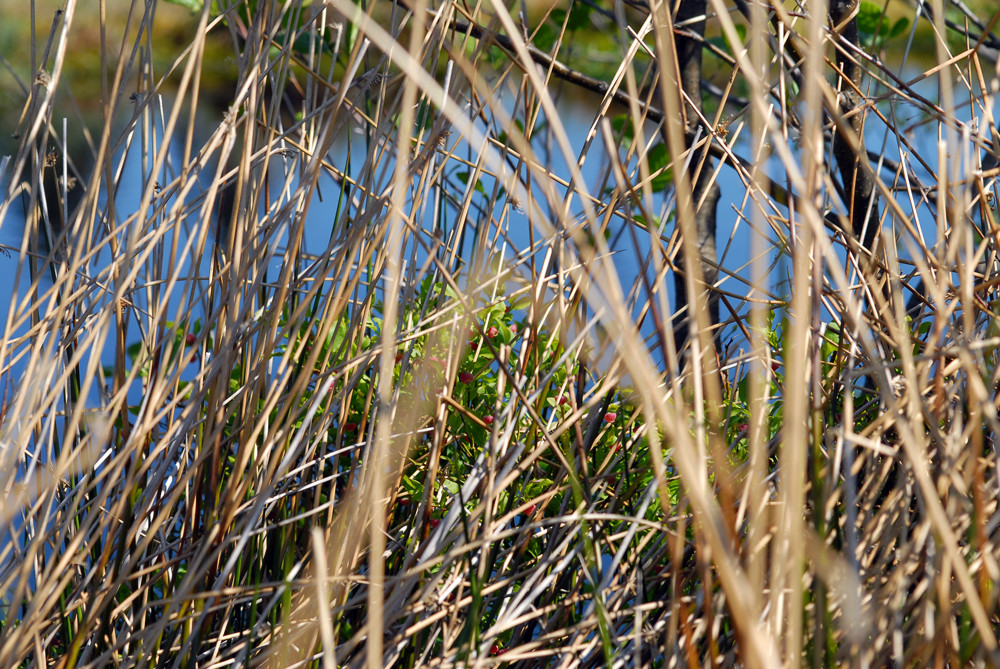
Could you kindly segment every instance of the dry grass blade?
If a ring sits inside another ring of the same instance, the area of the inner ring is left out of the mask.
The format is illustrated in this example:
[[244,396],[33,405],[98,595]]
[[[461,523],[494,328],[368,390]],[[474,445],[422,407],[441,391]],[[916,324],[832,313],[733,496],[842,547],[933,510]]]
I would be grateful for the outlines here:
[[[516,15],[505,4],[304,2],[165,5],[153,1],[91,11],[70,2],[24,56],[0,58],[18,94],[15,141],[2,161],[1,258],[11,291],[0,342],[0,667],[759,666],[998,665],[1000,295],[998,172],[996,26],[970,10],[847,3],[724,2],[576,3]],[[72,55],[92,38],[99,70],[89,90]],[[906,39],[935,56],[916,66]]]

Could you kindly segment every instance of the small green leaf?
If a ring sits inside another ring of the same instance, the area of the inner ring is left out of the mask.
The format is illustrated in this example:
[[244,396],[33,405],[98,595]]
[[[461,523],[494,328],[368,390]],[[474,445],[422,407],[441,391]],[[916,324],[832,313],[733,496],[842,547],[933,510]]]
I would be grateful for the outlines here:
[[546,52],[551,51],[556,42],[557,33],[548,22],[539,27],[535,34],[533,45],[541,51]]
[[498,326],[498,339],[502,344],[506,345],[510,344],[513,340],[514,336],[509,327],[505,324],[501,322]]
[[[635,222],[648,229],[650,227],[648,221],[644,215],[640,214],[635,214],[633,218]],[[661,225],[661,220],[659,216],[655,215],[653,217],[653,229],[659,229]]]
[[884,13],[882,7],[871,2],[864,1],[860,4],[856,20],[861,44],[867,49],[881,49],[887,41],[902,34],[909,27],[909,20],[905,18],[898,19],[895,23],[891,23],[889,18]]
[[552,487],[553,481],[547,478],[542,478],[538,479],[534,479],[525,486],[524,497],[526,500],[534,498],[544,493]]
[[[737,49],[734,48],[727,35],[724,34],[721,36],[710,38],[707,41],[730,55],[734,55]],[[737,24],[734,26],[740,41],[739,48],[741,51],[746,41],[747,29],[745,25],[741,24]]]
[[865,0],[860,3],[856,19],[859,30],[865,32],[874,34],[877,30],[879,24],[883,13],[881,7]]
[[749,375],[744,377],[737,382],[737,396],[740,402],[744,404],[748,404],[750,400],[749,393]]
[[893,38],[899,36],[908,29],[910,23],[908,19],[904,17],[897,20],[893,25],[889,33],[889,38]]
[[526,310],[531,307],[532,302],[531,295],[524,293],[511,302],[511,310]]
[[[464,184],[468,184],[470,173],[466,171],[467,172],[461,172],[454,175]],[[482,185],[481,180],[477,179],[474,190],[484,195],[486,195],[485,189]]]
[[329,349],[335,353],[339,352],[347,335],[349,326],[346,319],[339,321],[334,331],[328,333],[327,338]]
[[200,12],[204,4],[199,0],[167,0],[168,2],[189,9],[193,13]]
[[612,126],[615,136],[621,136],[621,145],[629,144],[634,140],[634,127],[630,115],[626,114],[616,115],[612,120]]
[[840,340],[839,326],[835,323],[830,323],[826,328],[823,335],[823,340],[821,346],[821,355],[824,360],[828,359],[837,351]]
[[[668,148],[663,142],[652,147],[649,151],[646,156],[648,167],[652,174],[666,167],[670,162],[670,158]],[[655,191],[660,191],[666,188],[672,182],[672,169],[667,169],[652,179],[651,188]]]
[[581,3],[575,3],[572,8],[569,14],[569,18],[567,25],[568,30],[575,32],[581,30],[586,29],[591,27],[591,18],[592,6]]
[[[740,48],[741,50],[746,42],[747,31],[747,27],[742,24],[737,24],[734,26],[737,34],[740,40]],[[730,49],[731,53],[735,53],[735,50],[731,44],[729,44]],[[727,38],[727,44],[728,42],[728,36]]]

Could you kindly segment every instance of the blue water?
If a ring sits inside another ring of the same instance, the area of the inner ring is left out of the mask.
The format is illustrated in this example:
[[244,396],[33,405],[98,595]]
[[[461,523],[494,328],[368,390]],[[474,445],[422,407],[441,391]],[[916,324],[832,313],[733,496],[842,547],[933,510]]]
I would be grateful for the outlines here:
[[[737,276],[721,278],[720,288],[736,295],[747,294],[750,279],[749,264],[753,233],[737,214],[746,191],[733,170],[727,167],[719,173],[720,192],[718,237],[719,263]],[[610,218],[608,239],[612,263],[636,319],[648,297],[638,279],[650,253],[650,234],[639,226],[631,230],[620,217]],[[326,252],[335,233],[341,185],[325,174],[310,205],[305,227],[304,245],[306,253],[317,256]],[[116,184],[115,203],[120,220],[136,210],[147,183],[139,142],[134,142]],[[615,183],[600,134],[591,144],[580,171],[590,192],[599,196]],[[507,207],[506,242],[500,244],[506,263],[515,256],[525,263],[524,249],[529,248],[531,222],[522,210]],[[560,119],[577,151],[593,122],[597,110],[574,99],[559,105]],[[355,178],[360,175],[365,140],[355,129],[337,143],[329,159]],[[552,172],[568,182],[571,173],[563,157],[544,130],[534,135],[534,149]],[[898,162],[901,150],[879,120],[870,114],[866,139],[869,149],[879,150],[884,146],[887,157]],[[773,251],[767,265],[774,267],[765,289],[779,296],[788,295],[789,258]],[[15,203],[0,226],[0,243],[17,248],[20,244],[23,228],[22,209]],[[485,175],[480,182],[483,193],[473,193],[472,205],[480,210],[480,224],[503,213],[502,200],[489,213],[484,210],[498,185]],[[427,228],[449,233],[448,221],[456,212],[443,198],[441,207],[426,206],[420,222]],[[24,295],[30,277],[0,270],[0,290],[10,295]],[[280,202],[285,173],[296,169],[276,158],[271,169],[271,202]],[[935,156],[935,137],[929,132],[919,132],[911,139],[923,156]],[[470,168],[456,164],[446,168],[448,179],[459,195],[469,186],[461,178]],[[165,184],[174,177],[181,158],[181,146],[176,143],[160,177]],[[926,223],[922,229],[929,246],[936,242],[936,229],[930,212],[925,205],[918,213]],[[672,205],[669,193],[655,193],[652,208],[665,220]],[[275,237],[277,253],[267,270],[276,277],[280,269],[280,249],[287,240],[287,228]],[[468,234],[461,251],[468,267],[476,264],[474,238]],[[408,262],[424,263],[427,251],[412,244],[403,253]],[[200,268],[192,266],[189,259],[182,264],[182,274],[206,274],[208,253]],[[449,147],[459,156],[474,156],[476,151],[460,140]],[[674,305],[674,281],[669,275],[660,282],[670,304]],[[571,210],[572,220],[583,221],[579,197],[574,198]],[[549,243],[541,243],[533,255],[537,267],[541,265]],[[90,268],[95,272],[110,260],[107,252],[91,261]],[[642,336],[650,338],[655,330],[648,315],[641,328]],[[777,158],[771,158],[769,169],[773,177],[783,174]],[[132,293],[139,309],[149,309],[142,292]],[[206,187],[215,171],[211,167],[197,177]],[[750,147],[743,142],[734,147],[738,154],[750,156]],[[0,258],[0,265],[13,269],[17,258]],[[111,346],[102,355],[103,364],[113,364]],[[490,223],[481,233],[495,238],[496,226]],[[918,165],[914,173],[926,183],[930,177]],[[663,364],[659,346],[650,347],[658,364]],[[911,212],[908,198],[898,198],[904,212]],[[662,229],[666,237],[672,232],[673,221],[669,219]],[[0,316],[5,318],[11,302],[0,303]],[[733,328],[722,339],[740,338],[739,331]],[[651,266],[645,274],[650,284],[657,279]],[[100,194],[99,211],[105,209],[107,191]],[[159,119],[151,125],[159,141]],[[905,244],[899,244],[902,257],[909,255]],[[141,332],[130,332],[130,341],[137,341]],[[635,159],[626,167],[637,175]],[[556,187],[561,198],[566,196],[567,188]],[[644,130],[648,137],[656,130],[651,125]],[[16,378],[18,368],[15,364],[9,375]],[[182,291],[175,291],[173,309]],[[774,249],[774,236],[769,234],[769,246]],[[528,274],[520,268],[522,285]],[[296,180],[293,175],[288,185],[294,189]],[[51,285],[43,276],[42,289]],[[536,243],[542,231],[534,229]],[[206,128],[218,121],[207,119]],[[922,126],[926,130],[934,129],[934,124]],[[123,154],[115,155],[115,165]],[[551,219],[558,213],[548,211]],[[723,308],[723,317],[731,315]]]

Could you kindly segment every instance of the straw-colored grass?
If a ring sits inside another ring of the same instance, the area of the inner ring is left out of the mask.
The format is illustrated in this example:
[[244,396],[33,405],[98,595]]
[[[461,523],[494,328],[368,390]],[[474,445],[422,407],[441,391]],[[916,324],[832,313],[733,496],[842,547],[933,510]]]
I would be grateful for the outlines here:
[[[994,97],[1000,72],[986,57],[1000,12],[976,25],[932,2],[937,66],[922,72],[883,65],[880,39],[895,41],[905,68],[907,31],[867,36],[862,49],[831,27],[825,4],[707,2],[710,47],[702,118],[681,92],[670,3],[576,5],[521,22],[517,8],[497,3],[239,3],[195,12],[186,42],[162,69],[153,0],[110,30],[99,11],[70,1],[26,54],[3,56],[25,95],[0,215],[8,255],[0,263],[14,289],[0,341],[0,667],[449,666],[996,666],[1000,564],[997,286]],[[62,120],[80,83],[65,75],[73,36],[99,28],[101,124]],[[712,324],[695,228],[701,169],[723,184],[716,295],[722,322]],[[870,218],[853,209],[834,155],[847,151],[875,184]],[[617,43],[617,72],[602,84],[585,71],[586,36],[596,29]],[[237,76],[221,114],[202,84],[227,39]],[[848,60],[859,66],[858,108],[845,112]],[[597,96],[574,102],[588,120],[567,120],[565,98],[584,88]],[[860,220],[875,221],[881,231],[871,249],[851,229]]]

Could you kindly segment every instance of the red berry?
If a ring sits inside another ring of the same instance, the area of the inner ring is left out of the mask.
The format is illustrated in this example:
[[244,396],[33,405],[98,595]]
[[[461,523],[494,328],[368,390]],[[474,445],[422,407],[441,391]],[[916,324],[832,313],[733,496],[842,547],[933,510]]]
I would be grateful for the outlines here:
[[400,351],[396,353],[395,359],[395,363],[398,364],[401,362],[404,356],[404,352]]
[[401,496],[397,498],[397,504],[404,507],[410,505],[411,499],[407,496]]
[[345,422],[343,427],[345,432],[352,432],[356,430],[358,426],[356,422],[350,421]]
[[509,649],[505,649],[499,649],[496,654],[498,656],[502,655],[508,652]]
[[196,340],[196,335],[192,333],[187,333],[185,339],[186,345],[190,346],[195,344]]
[[498,327],[492,326],[490,327],[489,327],[486,333],[489,338],[493,338],[497,336],[499,333]]
[[738,434],[742,434],[748,430],[748,426],[747,423],[741,423],[736,426],[737,428],[737,432]]
[[483,422],[487,425],[491,425],[494,422],[495,418],[491,415],[488,415],[482,418]]
[[432,528],[436,528],[440,523],[440,519],[432,518],[431,518],[429,522],[430,527]]
[[527,516],[533,514],[537,507],[537,505],[535,504],[531,504],[525,509],[523,513]]
[[780,362],[774,360],[771,364],[771,370],[775,372],[779,371],[780,367]]
[[607,423],[613,423],[617,418],[617,413],[613,412],[609,412],[604,415],[604,421]]
[[198,358],[197,354],[193,354],[190,360],[191,365],[192,364],[194,364],[198,362]]
[[464,384],[470,384],[474,379],[473,373],[466,371],[460,373],[459,377],[459,381]]
[[499,654],[500,650],[498,646],[499,645],[493,644],[489,650],[489,654],[492,656]]
[[558,401],[558,405],[562,406],[568,403],[568,399],[565,395],[561,395]]

